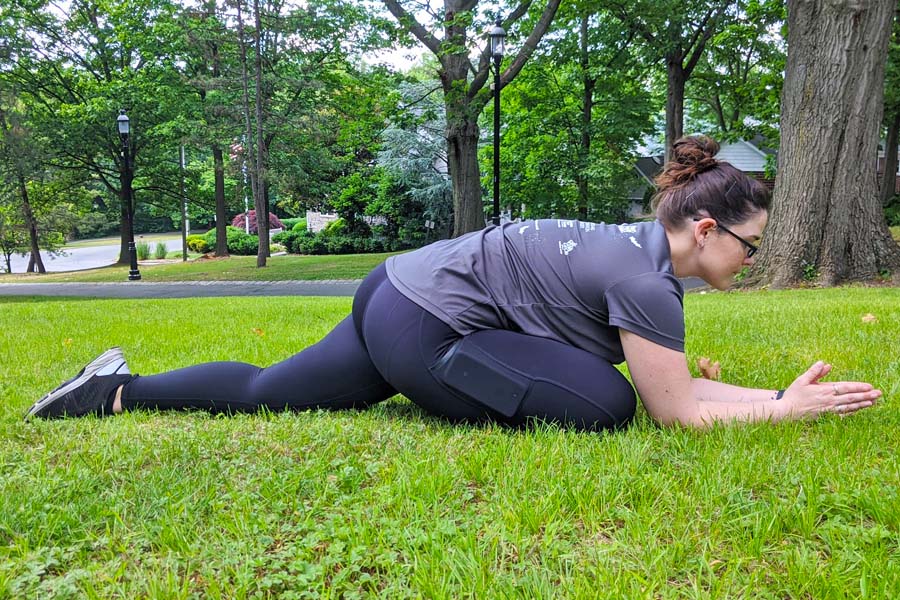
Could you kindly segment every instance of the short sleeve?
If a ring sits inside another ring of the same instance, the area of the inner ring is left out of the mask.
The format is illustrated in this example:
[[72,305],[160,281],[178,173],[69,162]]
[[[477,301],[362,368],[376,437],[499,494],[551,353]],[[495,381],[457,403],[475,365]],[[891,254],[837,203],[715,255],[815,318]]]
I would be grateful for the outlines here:
[[672,274],[657,272],[648,272],[621,280],[606,289],[605,295],[608,309],[610,326],[624,329],[663,346],[684,353],[684,337],[683,286]]

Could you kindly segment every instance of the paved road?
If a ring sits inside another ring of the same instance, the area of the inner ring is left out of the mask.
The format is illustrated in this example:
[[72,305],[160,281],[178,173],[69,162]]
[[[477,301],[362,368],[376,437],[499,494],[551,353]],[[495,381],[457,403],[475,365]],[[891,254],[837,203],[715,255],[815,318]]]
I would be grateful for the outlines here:
[[[98,268],[114,264],[117,261],[120,247],[118,244],[86,247],[64,248],[62,253],[56,256],[51,256],[42,251],[41,255],[45,267],[48,272],[56,272],[73,271]],[[27,267],[28,257],[14,255],[11,260],[12,273],[24,273]],[[162,240],[166,245],[168,252],[181,251],[182,246],[180,238],[167,239]],[[151,253],[155,247],[155,243],[151,243]]]
[[[69,296],[112,298],[168,298],[246,296],[352,296],[362,280],[327,280],[323,281],[286,281],[264,282],[223,281],[207,282],[152,282],[92,283],[0,283],[0,296]],[[700,279],[683,279],[684,289],[692,289],[706,285]]]

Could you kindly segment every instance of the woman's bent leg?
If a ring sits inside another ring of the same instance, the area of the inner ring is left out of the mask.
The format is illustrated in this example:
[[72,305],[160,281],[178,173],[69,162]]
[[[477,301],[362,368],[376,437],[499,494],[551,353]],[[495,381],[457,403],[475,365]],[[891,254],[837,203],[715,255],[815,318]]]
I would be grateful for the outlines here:
[[125,411],[139,408],[160,409],[201,409],[213,412],[252,412],[264,407],[270,410],[301,409],[335,409],[362,408],[388,398],[396,393],[381,377],[373,365],[355,328],[351,317],[347,317],[321,341],[286,360],[266,368],[260,368],[243,363],[225,362],[202,364],[157,375],[136,378],[123,389],[122,406]]
[[633,417],[636,405],[634,390],[624,376],[608,362],[593,354],[556,341],[503,330],[485,330],[462,337],[441,321],[403,296],[389,283],[378,288],[368,304],[362,326],[364,340],[374,363],[382,375],[394,388],[428,412],[455,420],[471,421],[492,420],[519,426],[532,417],[582,429],[594,430],[623,427]]

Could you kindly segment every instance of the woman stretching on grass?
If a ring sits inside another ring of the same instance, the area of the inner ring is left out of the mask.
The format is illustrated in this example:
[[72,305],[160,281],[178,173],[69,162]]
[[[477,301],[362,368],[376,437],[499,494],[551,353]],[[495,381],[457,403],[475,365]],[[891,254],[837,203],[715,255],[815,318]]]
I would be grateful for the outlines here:
[[882,393],[866,382],[821,383],[832,367],[819,361],[784,390],[748,389],[690,376],[684,352],[683,289],[677,277],[699,277],[717,289],[727,289],[742,268],[751,264],[768,217],[769,194],[761,184],[714,157],[719,145],[706,137],[688,137],[675,142],[673,157],[657,180],[659,190],[653,202],[658,221],[625,225],[610,225],[564,220],[537,220],[492,227],[391,258],[368,275],[354,297],[352,313],[320,342],[269,368],[226,362],[203,364],[148,377],[130,375],[119,348],[108,351],[30,408],[29,416],[47,417],[109,414],[138,409],[201,409],[219,412],[245,412],[258,410],[364,408],[400,393],[432,414],[463,421],[490,420],[517,426],[535,418],[591,430],[623,427],[635,415],[636,402],[633,387],[613,365],[625,360],[646,410],[658,423],[703,426],[719,420],[758,421],[813,417],[828,412],[847,414],[871,406]]

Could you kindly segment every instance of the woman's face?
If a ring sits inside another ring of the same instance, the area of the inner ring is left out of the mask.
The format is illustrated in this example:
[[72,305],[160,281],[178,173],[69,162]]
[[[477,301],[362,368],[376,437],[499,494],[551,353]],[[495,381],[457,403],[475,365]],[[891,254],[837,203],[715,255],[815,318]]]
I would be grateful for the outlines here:
[[735,235],[730,234],[709,219],[704,219],[694,225],[700,228],[700,255],[701,277],[710,285],[720,290],[725,290],[733,284],[735,276],[746,266],[751,266],[755,261],[755,256],[748,257],[749,246],[740,240],[756,246],[761,238],[762,232],[766,225],[768,216],[767,211],[759,211],[742,223],[730,226],[726,229]]

